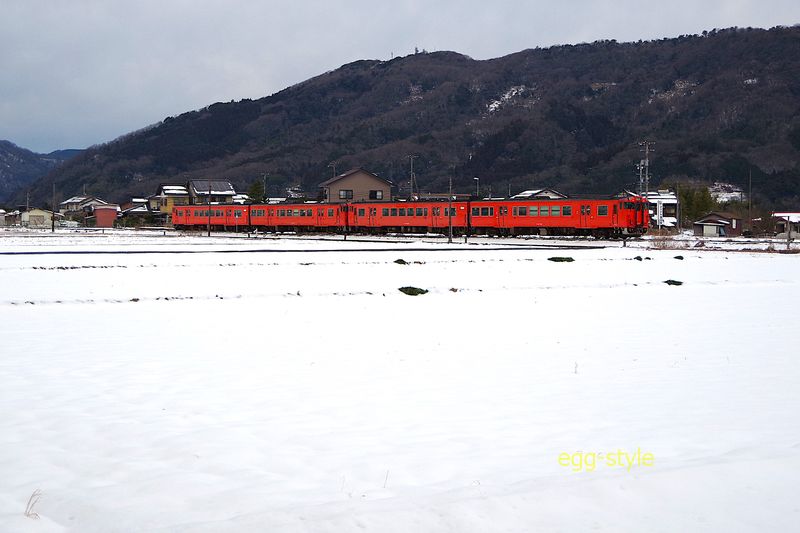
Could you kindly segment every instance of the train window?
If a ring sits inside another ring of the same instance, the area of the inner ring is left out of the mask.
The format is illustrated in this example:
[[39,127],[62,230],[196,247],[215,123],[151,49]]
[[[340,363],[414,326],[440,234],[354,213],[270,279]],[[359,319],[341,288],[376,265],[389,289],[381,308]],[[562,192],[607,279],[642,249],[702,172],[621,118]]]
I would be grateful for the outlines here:
[[472,210],[472,217],[479,216],[480,210],[479,208],[473,207]]
[[561,216],[561,206],[552,206],[551,209],[551,216]]
[[432,215],[435,216],[440,216],[441,210],[441,208],[432,208]]
[[414,208],[408,208],[407,211],[407,215],[413,217],[414,215]]
[[313,216],[313,209],[307,209],[306,211],[306,215],[310,217],[311,216]]
[[586,207],[586,215],[591,215],[591,207],[592,206],[588,205]]
[[398,216],[405,216],[406,214],[406,209],[404,208],[399,208],[398,214],[400,215]]
[[486,207],[482,207],[481,210],[481,216],[490,216],[490,212],[491,210],[491,215],[493,215],[493,208]]
[[416,208],[416,216],[424,216],[423,208]]
[[564,216],[571,216],[572,214],[572,206],[563,206],[562,212]]
[[616,204],[614,204],[613,207],[613,214],[616,215],[617,215],[618,211],[618,208]]
[[598,210],[597,212],[598,216],[607,216],[608,214],[608,206],[606,205],[600,205],[602,206],[598,206]]
[[391,208],[391,216],[398,216],[398,209],[396,208]]
[[334,216],[334,209],[328,209],[328,216],[330,217]]
[[279,209],[278,212],[278,216],[285,216],[285,209]]
[[227,216],[230,216],[232,213],[230,209],[228,210],[227,211]]
[[507,206],[501,206],[500,209],[500,215],[506,215],[508,214],[508,210]]
[[358,216],[365,216],[365,209],[363,208],[359,208],[358,211]]
[[549,216],[549,206],[540,206],[540,216]]
[[382,208],[382,216],[389,216],[389,209],[387,208]]
[[530,216],[538,216],[539,212],[538,211],[538,206],[530,206],[530,213],[529,211]]
[[518,216],[527,216],[528,214],[528,207],[526,206],[520,206],[518,207],[517,208],[518,212],[517,213]]

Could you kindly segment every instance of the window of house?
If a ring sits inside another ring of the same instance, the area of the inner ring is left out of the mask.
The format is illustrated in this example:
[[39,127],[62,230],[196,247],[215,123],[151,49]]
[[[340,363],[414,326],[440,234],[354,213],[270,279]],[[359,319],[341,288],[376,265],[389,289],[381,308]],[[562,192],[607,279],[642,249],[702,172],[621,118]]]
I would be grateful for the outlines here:
[[353,197],[353,190],[343,189],[339,191],[339,199],[352,199]]
[[383,191],[381,190],[370,190],[369,193],[369,199],[374,200],[382,200],[383,198]]
[[607,216],[608,214],[608,206],[606,205],[600,205],[602,206],[598,206],[598,213],[597,211],[598,216]]

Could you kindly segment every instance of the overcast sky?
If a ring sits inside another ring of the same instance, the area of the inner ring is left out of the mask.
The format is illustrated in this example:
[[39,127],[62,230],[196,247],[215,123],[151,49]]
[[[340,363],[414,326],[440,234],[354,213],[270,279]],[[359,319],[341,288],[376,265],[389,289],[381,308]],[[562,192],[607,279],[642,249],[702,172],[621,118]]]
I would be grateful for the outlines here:
[[611,39],[622,41],[668,37],[733,26],[767,27],[800,23],[800,0],[667,0],[663,2],[576,0],[426,0],[299,0],[287,1],[223,0],[3,0],[0,6],[0,138],[41,153],[64,148],[81,148],[103,142],[177,114],[216,102],[262,97],[356,59],[387,59],[419,49],[457,51],[478,59],[489,59],[533,47]]

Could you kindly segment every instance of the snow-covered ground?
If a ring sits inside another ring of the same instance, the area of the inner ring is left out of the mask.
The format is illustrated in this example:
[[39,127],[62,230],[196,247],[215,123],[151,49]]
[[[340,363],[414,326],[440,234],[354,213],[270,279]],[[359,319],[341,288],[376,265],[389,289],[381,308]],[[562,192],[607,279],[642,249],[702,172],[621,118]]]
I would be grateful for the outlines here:
[[[597,249],[536,249],[541,244],[599,245],[603,242],[481,239],[449,246],[440,239],[330,240],[217,238],[120,232],[86,235],[0,232],[0,252],[26,252],[0,256],[0,532],[380,531],[791,531],[800,519],[800,364],[796,318],[800,256],[729,251],[647,249],[646,241]],[[397,291],[400,286],[424,287],[429,293],[411,297]],[[26,504],[37,489],[40,498],[25,517]],[[574,262],[549,262],[555,256],[574,257]],[[96,254],[126,250],[136,254]]]

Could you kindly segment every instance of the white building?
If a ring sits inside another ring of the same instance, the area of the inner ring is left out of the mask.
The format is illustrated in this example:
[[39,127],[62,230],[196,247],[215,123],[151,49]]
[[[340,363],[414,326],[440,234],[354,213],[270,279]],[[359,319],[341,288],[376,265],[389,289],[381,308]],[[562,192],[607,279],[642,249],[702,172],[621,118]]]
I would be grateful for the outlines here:
[[646,195],[648,201],[651,220],[651,226],[659,227],[674,228],[678,226],[679,206],[678,197],[674,191],[665,190],[649,191]]

